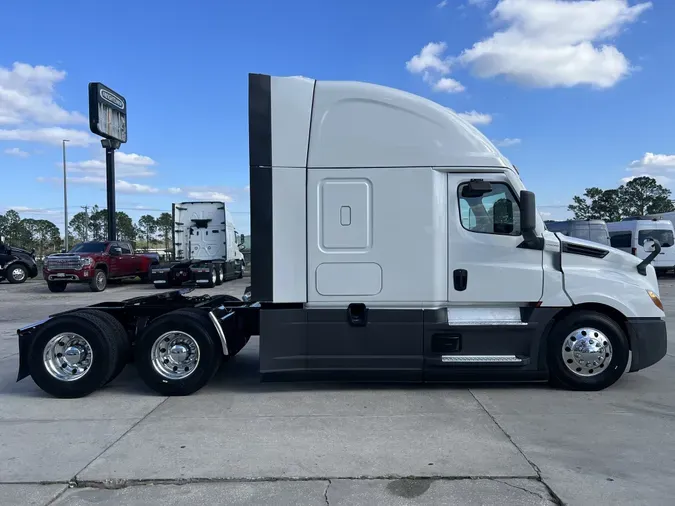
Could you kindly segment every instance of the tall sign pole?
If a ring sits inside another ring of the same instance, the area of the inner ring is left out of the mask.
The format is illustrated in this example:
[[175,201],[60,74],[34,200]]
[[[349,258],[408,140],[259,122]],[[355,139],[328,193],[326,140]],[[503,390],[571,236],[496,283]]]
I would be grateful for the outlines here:
[[89,116],[90,128],[93,133],[102,137],[101,143],[106,153],[106,181],[108,225],[108,241],[116,241],[115,165],[115,151],[120,148],[121,144],[127,142],[127,111],[126,100],[122,96],[100,83],[89,83]]

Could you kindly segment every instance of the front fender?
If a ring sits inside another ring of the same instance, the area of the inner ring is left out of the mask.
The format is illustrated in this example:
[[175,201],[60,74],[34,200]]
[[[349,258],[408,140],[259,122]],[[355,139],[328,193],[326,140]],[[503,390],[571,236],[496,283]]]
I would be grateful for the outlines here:
[[570,289],[566,287],[566,291],[575,306],[586,303],[593,303],[606,305],[616,310],[622,314],[627,318],[663,318],[665,315],[652,301],[645,288],[629,285],[610,287],[603,285],[603,290],[599,291],[581,287]]

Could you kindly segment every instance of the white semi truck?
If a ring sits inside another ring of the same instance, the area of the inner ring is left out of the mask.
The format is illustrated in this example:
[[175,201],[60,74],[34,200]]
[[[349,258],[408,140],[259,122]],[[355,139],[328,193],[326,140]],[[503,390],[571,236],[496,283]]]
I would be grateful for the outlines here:
[[[651,255],[643,260],[611,247],[546,231],[535,207],[534,195],[526,190],[515,167],[480,132],[445,107],[403,91],[361,82],[323,82],[304,78],[249,75],[249,123],[252,278],[242,300],[226,296],[189,296],[181,290],[67,311],[19,330],[20,362],[18,380],[30,375],[42,389],[60,398],[86,395],[114,378],[126,364],[132,343],[136,366],[143,381],[162,395],[188,395],[205,385],[223,361],[239,352],[253,334],[260,336],[259,367],[264,377],[369,379],[403,381],[547,380],[568,389],[598,390],[612,385],[626,370],[637,371],[658,362],[666,353],[666,327],[655,271],[649,264],[660,250],[657,242]],[[414,250],[403,238],[409,230],[416,230]]]
[[159,265],[152,269],[151,278],[156,288],[161,289],[191,283],[209,288],[221,284],[225,281],[243,277],[245,266],[244,258],[240,248],[245,237],[236,231],[231,215],[224,202],[202,201],[176,203],[172,204],[173,232],[173,262]]

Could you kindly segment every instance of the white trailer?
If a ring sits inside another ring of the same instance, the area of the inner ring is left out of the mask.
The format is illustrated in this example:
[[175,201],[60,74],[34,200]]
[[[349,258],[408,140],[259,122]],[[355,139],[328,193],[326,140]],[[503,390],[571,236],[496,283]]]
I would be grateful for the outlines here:
[[225,281],[243,277],[245,266],[244,258],[239,248],[243,243],[243,236],[236,231],[231,215],[224,202],[200,201],[175,203],[172,205],[173,229],[173,262],[157,266],[152,271],[152,280],[156,288],[164,289],[170,286],[179,286],[189,282],[206,287],[213,287]]
[[[84,396],[117,375],[132,341],[139,376],[162,395],[185,395],[200,389],[213,375],[224,357],[234,356],[253,335],[260,335],[259,364],[263,377],[366,379],[405,381],[548,380],[568,389],[599,390],[614,384],[627,368],[634,372],[658,362],[666,353],[666,325],[654,268],[650,265],[660,248],[643,260],[611,247],[547,231],[535,208],[534,194],[526,191],[516,169],[483,134],[445,107],[399,90],[358,82],[325,82],[310,79],[249,75],[249,123],[252,280],[241,301],[224,296],[191,297],[180,291],[85,307],[19,330],[20,356],[19,379],[30,374],[40,387],[57,396]],[[416,230],[414,250],[407,241],[409,230]]]

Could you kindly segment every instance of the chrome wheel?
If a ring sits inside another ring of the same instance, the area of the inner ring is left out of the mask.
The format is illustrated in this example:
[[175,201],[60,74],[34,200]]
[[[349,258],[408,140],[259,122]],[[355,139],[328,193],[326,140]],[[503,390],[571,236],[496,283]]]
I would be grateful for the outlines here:
[[603,372],[611,362],[613,354],[611,343],[604,333],[594,328],[580,328],[570,333],[564,341],[562,349],[562,358],[567,368],[576,375],[584,377],[590,377],[595,376]]
[[20,282],[24,280],[26,276],[25,270],[23,268],[19,267],[15,267],[11,272],[11,276],[15,281]]
[[81,379],[91,368],[93,357],[93,353],[90,345],[86,339],[79,334],[71,333],[61,333],[50,339],[46,345],[43,352],[43,359],[45,368],[52,377],[62,381],[75,381]]
[[186,333],[181,331],[172,331],[161,335],[154,343],[151,350],[151,358],[154,370],[165,378],[173,380],[178,380],[186,378],[192,374],[198,365],[200,356],[200,351],[197,342],[193,337]]
[[216,269],[213,269],[212,271],[211,280],[213,285],[215,285],[217,282],[217,277],[218,277]]
[[101,271],[96,274],[95,281],[96,285],[98,289],[103,289],[105,286],[106,282],[106,278],[105,273]]

